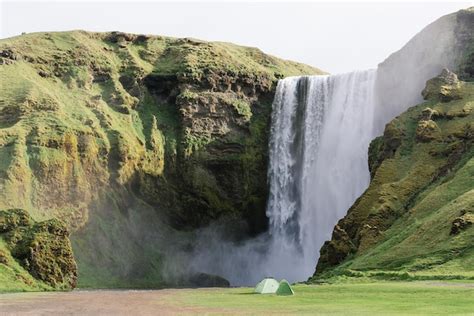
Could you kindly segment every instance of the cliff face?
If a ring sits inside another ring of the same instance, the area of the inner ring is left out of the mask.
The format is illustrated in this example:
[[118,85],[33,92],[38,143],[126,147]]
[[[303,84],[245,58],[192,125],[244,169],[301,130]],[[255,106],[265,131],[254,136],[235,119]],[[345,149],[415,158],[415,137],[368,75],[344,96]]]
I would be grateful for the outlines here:
[[[402,113],[386,125],[383,134],[372,142],[369,149],[369,167],[371,174],[371,182],[367,190],[354,204],[334,228],[331,240],[326,242],[322,247],[313,280],[344,276],[362,276],[404,278],[440,278],[473,277],[472,261],[474,257],[472,219],[474,213],[473,112],[474,91],[472,65],[474,58],[474,9],[470,8],[441,18],[428,26],[401,49],[379,65],[376,84],[378,111],[386,111],[392,117]],[[408,105],[422,103],[404,112]],[[445,66],[457,72],[459,76],[446,69],[440,71]]]
[[288,75],[319,74],[320,70],[267,55],[257,49],[237,46],[232,44],[119,33],[74,32],[29,34],[0,41],[0,209],[23,208],[36,220],[61,219],[72,232],[73,249],[79,265],[79,284],[88,285],[117,286],[124,280],[138,286],[164,284],[160,274],[165,248],[175,246],[169,240],[170,233],[179,240],[182,233],[205,225],[218,219],[234,223],[244,223],[243,235],[254,234],[266,228],[265,210],[268,126],[275,83],[278,79]]
[[[466,9],[441,17],[426,27],[415,36],[403,47],[398,51],[392,54],[388,58],[378,65],[376,86],[377,110],[381,115],[376,116],[392,118],[404,112],[408,107],[421,103],[423,99],[420,93],[425,86],[426,81],[438,75],[443,68],[454,69],[462,81],[472,77],[472,60],[474,60],[473,34],[474,26],[474,9]],[[376,122],[377,132],[382,133],[385,125],[388,121]]]
[[369,151],[369,166],[372,179],[369,187],[334,228],[332,239],[323,245],[313,280],[342,276],[369,276],[399,278],[415,277],[424,278],[449,278],[474,277],[472,266],[474,231],[473,227],[474,203],[474,107],[474,83],[459,81],[454,73],[444,69],[441,75],[428,81],[423,93],[426,102],[411,108],[387,124],[383,136],[378,137],[371,143]]

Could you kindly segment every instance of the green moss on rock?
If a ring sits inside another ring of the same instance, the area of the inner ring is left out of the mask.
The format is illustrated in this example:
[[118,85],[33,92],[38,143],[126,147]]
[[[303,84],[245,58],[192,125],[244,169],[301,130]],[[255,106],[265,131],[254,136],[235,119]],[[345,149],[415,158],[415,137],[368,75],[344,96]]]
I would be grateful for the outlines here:
[[457,75],[447,69],[443,69],[442,73],[438,76],[427,81],[425,89],[421,92],[425,100],[440,100],[446,102],[455,99],[461,98],[461,83],[458,79]]
[[[77,269],[69,239],[69,233],[65,226],[65,224],[55,219],[34,223],[26,211],[19,209],[0,211],[0,223],[2,223],[2,228],[0,238],[4,240],[13,258],[36,279],[43,282],[56,289],[71,289],[76,286],[77,278]],[[5,250],[2,250],[2,259],[0,263],[11,267],[11,260]]]
[[438,98],[411,108],[388,124],[383,135],[372,142],[369,151],[369,163],[372,179],[368,188],[349,210],[346,216],[340,220],[333,233],[332,239],[323,245],[313,280],[334,279],[348,277],[377,277],[378,272],[382,278],[400,278],[405,273],[409,279],[463,278],[468,279],[474,277],[472,266],[472,242],[474,235],[472,224],[472,214],[474,210],[474,184],[473,113],[474,87],[472,83],[463,82],[459,91],[462,98],[446,100]]
[[[0,79],[4,84],[0,84],[0,189],[0,208],[24,208],[37,221],[57,218],[65,222],[72,235],[81,278],[86,286],[105,284],[111,286],[147,284],[155,286],[163,282],[158,268],[163,256],[158,246],[133,247],[148,238],[150,229],[188,231],[204,226],[217,219],[224,218],[233,223],[247,222],[249,235],[265,230],[265,211],[268,126],[272,99],[277,80],[285,76],[323,73],[319,69],[270,56],[257,49],[225,43],[113,32],[112,33],[73,32],[32,33],[0,41]],[[39,266],[50,259],[33,244],[46,233],[38,232],[24,240],[17,252],[34,265],[23,249],[34,249]],[[35,273],[52,284],[59,284],[58,278],[64,271],[53,268],[50,279],[36,266]],[[89,252],[96,245],[100,245],[103,256],[91,258]],[[122,248],[107,243],[107,234],[114,234],[114,243],[121,244]],[[124,262],[140,267],[142,272],[129,270]],[[155,228],[143,229],[147,222],[156,223]],[[132,218],[147,216],[139,225]],[[54,249],[61,245],[52,243],[43,249]],[[123,256],[113,248],[122,249]],[[104,261],[110,269],[103,269]]]
[[18,227],[23,226],[29,226],[32,224],[32,220],[28,213],[24,210],[20,209],[10,209],[5,211],[0,211],[0,233],[3,233],[11,231]]

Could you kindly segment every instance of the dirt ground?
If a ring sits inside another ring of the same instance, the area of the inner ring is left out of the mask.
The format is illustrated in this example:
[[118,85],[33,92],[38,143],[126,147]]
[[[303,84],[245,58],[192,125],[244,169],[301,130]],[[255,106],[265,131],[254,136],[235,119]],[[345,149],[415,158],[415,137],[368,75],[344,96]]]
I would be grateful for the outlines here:
[[379,282],[314,285],[297,284],[293,286],[295,296],[253,295],[253,288],[237,288],[219,289],[215,288],[195,289],[131,290],[75,290],[71,292],[48,292],[0,294],[0,316],[7,315],[127,315],[269,315],[370,315],[474,315],[474,282],[451,282],[439,280],[424,282]]
[[[187,306],[181,306],[177,295],[179,291],[187,291],[183,290],[168,289],[164,290],[96,290],[92,291],[76,290],[71,292],[31,293],[20,293],[4,294],[0,295],[0,315],[120,315],[179,315],[212,313],[225,314],[225,311],[206,307],[205,309],[199,307]],[[199,291],[199,289],[195,289],[192,291]]]

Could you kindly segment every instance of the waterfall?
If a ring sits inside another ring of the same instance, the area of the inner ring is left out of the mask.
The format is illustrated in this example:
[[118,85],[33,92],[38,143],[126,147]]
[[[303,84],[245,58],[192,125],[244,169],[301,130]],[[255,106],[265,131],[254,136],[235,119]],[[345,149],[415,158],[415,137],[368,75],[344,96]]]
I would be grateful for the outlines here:
[[[270,232],[272,244],[269,254],[270,258],[277,253],[276,259],[285,266],[284,276],[294,280],[303,280],[313,273],[319,250],[324,242],[329,239],[333,228],[339,219],[343,217],[356,198],[362,194],[369,184],[369,177],[367,152],[370,141],[376,136],[373,128],[375,70],[369,70],[331,76],[316,76],[292,77],[281,80],[278,85],[273,107],[270,147],[269,183],[270,191],[267,212],[270,222]],[[296,271],[289,272],[294,261],[298,261]]]
[[255,238],[234,243],[225,238],[225,228],[212,226],[204,229],[196,234],[193,253],[186,255],[188,259],[170,260],[174,269],[176,262],[185,262],[188,270],[220,275],[229,280],[232,285],[253,285],[264,277],[286,278],[290,281],[302,281],[313,275],[319,255],[319,251],[324,242],[330,239],[333,228],[369,184],[368,158],[368,147],[371,140],[383,132],[385,124],[410,107],[422,101],[420,93],[427,80],[440,73],[444,66],[454,70],[467,48],[470,29],[465,27],[460,13],[445,16],[428,26],[407,43],[404,47],[379,64],[377,70],[359,71],[340,75],[291,77],[279,80],[273,104],[269,157],[268,179],[270,192],[266,212],[269,219],[269,230]]
[[268,175],[270,191],[267,208],[270,227],[268,232],[239,244],[222,241],[222,233],[211,227],[200,232],[192,259],[191,268],[196,271],[220,275],[228,279],[232,285],[253,285],[266,275],[292,282],[305,280],[313,274],[322,244],[331,237],[331,233],[338,220],[344,216],[357,197],[361,195],[369,183],[368,158],[368,145],[376,135],[373,128],[375,69],[330,76],[309,76],[285,78],[279,81],[273,103]]

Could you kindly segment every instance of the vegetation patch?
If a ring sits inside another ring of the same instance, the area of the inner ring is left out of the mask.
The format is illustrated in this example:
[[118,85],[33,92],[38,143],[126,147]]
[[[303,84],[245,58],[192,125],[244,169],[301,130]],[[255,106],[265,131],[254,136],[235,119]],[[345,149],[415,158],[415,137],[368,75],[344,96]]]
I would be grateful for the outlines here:
[[[0,291],[13,290],[24,290],[40,288],[49,289],[71,289],[76,286],[77,278],[77,269],[69,239],[69,234],[64,224],[55,219],[36,223],[31,218],[26,211],[20,209],[0,210],[0,241],[2,246],[0,250],[0,268],[6,272],[5,283]],[[11,280],[14,274],[17,283]]]
[[[5,84],[0,84],[0,209],[23,208],[37,221],[61,219],[72,234],[73,247],[78,263],[79,287],[157,287],[168,284],[161,273],[164,253],[169,241],[163,236],[202,227],[217,219],[226,218],[230,226],[246,221],[252,234],[265,229],[266,169],[267,131],[272,97],[277,80],[285,76],[323,73],[319,69],[270,56],[257,49],[225,43],[113,32],[103,33],[74,31],[25,34],[0,41],[0,78]],[[23,258],[27,256],[23,250],[31,248],[49,229],[37,227],[34,233],[20,232],[22,243],[18,245],[17,254]],[[37,277],[59,287],[58,277],[61,273],[55,268],[48,272],[36,269]],[[37,265],[50,260],[39,250]],[[60,245],[50,244],[45,249],[53,250]],[[95,249],[96,258],[90,255],[90,249]],[[152,236],[161,242],[150,242]]]
[[[335,229],[331,240],[323,246],[317,268],[312,280],[340,280],[346,278],[412,280],[445,279],[460,279],[471,280],[474,276],[472,268],[473,241],[472,214],[474,210],[474,174],[473,123],[472,101],[474,97],[474,84],[454,81],[459,98],[439,98],[435,91],[447,91],[446,81],[435,89],[433,85],[438,80],[428,82],[436,98],[414,107],[387,124],[384,135],[372,141],[369,152],[369,162],[372,178],[369,188],[351,208]],[[443,72],[442,77],[454,78],[456,75]]]

